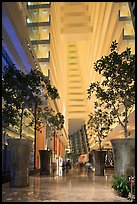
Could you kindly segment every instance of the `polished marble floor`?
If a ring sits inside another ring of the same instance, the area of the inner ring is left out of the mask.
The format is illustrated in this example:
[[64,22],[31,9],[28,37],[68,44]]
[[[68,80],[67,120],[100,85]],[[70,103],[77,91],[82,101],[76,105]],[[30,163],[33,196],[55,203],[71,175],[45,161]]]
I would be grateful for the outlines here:
[[72,169],[67,173],[59,174],[59,176],[40,176],[39,174],[30,176],[30,185],[26,187],[17,188],[13,188],[9,187],[9,183],[2,184],[2,202],[131,202],[125,198],[120,197],[116,196],[111,186],[111,181],[113,173],[114,174],[113,170],[105,170],[105,176],[95,176],[93,171],[87,175],[83,169],[80,173],[78,169]]

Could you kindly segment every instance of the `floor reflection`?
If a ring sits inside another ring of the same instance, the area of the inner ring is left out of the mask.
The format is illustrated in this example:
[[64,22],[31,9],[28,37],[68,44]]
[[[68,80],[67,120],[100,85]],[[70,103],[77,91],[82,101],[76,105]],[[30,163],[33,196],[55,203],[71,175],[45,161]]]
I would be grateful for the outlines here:
[[79,172],[78,169],[72,169],[67,172],[61,170],[63,169],[59,167],[58,171],[58,175],[54,176],[44,176],[36,175],[30,176],[30,186],[26,187],[18,188],[10,188],[8,183],[2,185],[2,202],[67,202],[85,202],[83,201],[90,202],[130,202],[126,198],[117,197],[114,193],[113,189],[111,187],[111,182],[112,176],[114,172],[111,170],[105,171],[105,176],[95,176],[94,172],[91,172],[88,176],[85,171]]

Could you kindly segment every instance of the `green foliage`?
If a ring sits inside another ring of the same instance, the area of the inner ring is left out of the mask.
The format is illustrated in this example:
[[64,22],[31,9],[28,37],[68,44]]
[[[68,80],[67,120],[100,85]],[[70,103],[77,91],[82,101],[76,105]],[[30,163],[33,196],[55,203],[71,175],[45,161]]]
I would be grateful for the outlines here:
[[28,75],[26,75],[26,76],[29,88],[30,88],[31,92],[33,95],[33,101],[36,102],[40,103],[41,106],[41,102],[40,98],[42,97],[45,97],[45,99],[48,99],[49,97],[54,100],[60,98],[58,92],[56,88],[51,86],[50,80],[39,70],[37,69],[33,69],[33,71],[32,69]]
[[[113,41],[110,47],[110,54],[107,56],[102,57],[94,63],[94,67],[95,71],[102,75],[103,79],[101,82],[95,82],[91,83],[88,89],[87,88],[88,99],[91,99],[93,93],[95,93],[96,98],[100,100],[105,106],[106,109],[110,109],[112,114],[114,118],[115,119],[121,124],[124,129],[125,137],[127,137],[127,127],[129,114],[133,107],[135,103],[135,56],[131,54],[131,48],[127,48],[126,50],[119,54],[117,51],[117,47],[118,43],[115,41]],[[121,107],[123,107],[123,109],[121,112]]]
[[113,124],[113,119],[111,115],[108,111],[102,111],[102,110],[99,103],[96,101],[94,104],[95,109],[94,113],[90,113],[88,123],[88,128],[90,128],[92,132],[91,135],[91,137],[94,137],[95,143],[96,141],[99,145],[99,149],[102,150],[102,146],[101,145],[104,138],[107,137],[108,134],[111,129],[111,125]]
[[131,190],[130,184],[126,177],[124,176],[126,175],[121,175],[119,176],[113,176],[112,184],[112,188],[121,196],[123,197],[127,197],[129,193]]
[[44,120],[48,125],[51,119],[51,115],[53,118],[53,112],[52,108],[50,111],[49,109],[45,107],[44,103],[46,104],[47,99],[50,98],[53,100],[58,99],[60,98],[58,92],[56,88],[51,86],[50,81],[42,72],[37,69],[33,69],[35,70],[31,70],[31,71],[27,76],[28,85],[31,89],[31,96],[32,100],[31,111],[34,117],[32,121],[31,120],[31,124],[35,124],[35,125],[36,130],[41,131],[42,125]]
[[[23,125],[27,125],[23,123],[23,117],[30,117],[31,112],[33,116],[32,120],[28,126],[32,126],[34,123],[36,129],[39,130],[41,126],[43,120],[42,117],[44,115],[43,100],[45,103],[48,98],[55,100],[56,98],[59,99],[59,95],[57,90],[56,88],[51,86],[50,82],[47,78],[42,72],[37,69],[31,70],[31,72],[27,74],[25,74],[19,70],[17,70],[15,66],[7,66],[3,69],[2,78],[2,97],[3,101],[2,114],[2,124],[4,128],[4,129],[10,126],[16,127],[15,126],[21,127],[20,128],[20,139],[22,136],[22,129]],[[58,115],[56,116],[57,122],[55,123],[57,123],[61,122],[60,127],[58,123],[57,125],[61,128],[62,127],[62,123],[63,121],[57,117]],[[63,116],[59,115],[60,117]],[[62,113],[57,113],[60,114]]]
[[53,129],[60,130],[63,128],[64,121],[64,117],[59,111],[58,113],[54,115],[52,114],[49,118],[48,123],[49,123],[51,128]]
[[21,125],[23,115],[27,113],[24,110],[29,107],[29,94],[28,96],[29,91],[29,87],[26,86],[26,81],[25,74],[19,70],[16,69],[15,66],[5,66],[2,73],[2,97],[3,101],[2,114],[2,124],[4,128],[6,128],[10,126],[20,126],[20,131],[22,127],[22,123]]
[[53,130],[61,130],[63,128],[64,122],[64,117],[60,112],[56,113],[55,112],[53,109],[48,109],[50,108],[46,107],[43,109],[40,107],[38,107],[37,110],[37,116],[36,114],[37,120],[36,118],[37,122],[37,127],[35,128],[39,131],[41,131],[42,126],[43,122]]

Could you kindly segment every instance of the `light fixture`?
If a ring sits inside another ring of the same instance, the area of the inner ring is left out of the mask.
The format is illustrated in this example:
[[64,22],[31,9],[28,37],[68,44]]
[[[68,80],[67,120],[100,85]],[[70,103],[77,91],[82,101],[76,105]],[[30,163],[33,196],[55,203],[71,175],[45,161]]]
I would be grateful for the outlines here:
[[135,46],[135,41],[134,40],[130,40],[130,44],[134,44]]
[[31,23],[31,22],[29,18],[27,18],[27,23]]
[[37,46],[34,46],[33,49],[36,50],[37,48]]
[[38,14],[37,13],[36,9],[34,12],[34,15]]
[[47,31],[47,28],[43,27],[43,30],[44,32]]
[[129,27],[131,24],[129,21],[125,23],[127,24],[126,25]]
[[33,32],[37,32],[37,28],[35,28],[34,27]]
[[44,44],[42,47],[43,49],[47,49],[47,48]]
[[125,3],[123,3],[122,6],[124,8],[126,8],[127,4]]
[[48,12],[45,10],[43,10],[43,13],[46,14]]
[[48,65],[45,63],[43,63],[42,66],[45,67]]

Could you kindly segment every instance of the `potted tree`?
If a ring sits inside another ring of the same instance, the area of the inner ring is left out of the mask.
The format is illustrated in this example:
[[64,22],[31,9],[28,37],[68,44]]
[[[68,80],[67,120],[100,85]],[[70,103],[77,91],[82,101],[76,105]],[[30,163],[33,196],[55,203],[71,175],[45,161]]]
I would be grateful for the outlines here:
[[[47,142],[48,144],[48,140],[51,139],[51,140],[54,139],[55,133],[57,130],[61,130],[63,128],[64,120],[64,116],[59,112],[55,114],[55,110],[54,112],[51,108],[51,110],[46,110],[46,112],[43,112],[43,117],[47,125],[52,131],[53,132],[49,135],[47,135]],[[51,173],[51,161],[52,151],[47,148],[48,149],[43,150],[39,150],[40,156],[40,175],[50,175]]]
[[27,116],[28,114],[27,107],[29,107],[29,99],[28,95],[29,89],[26,85],[25,79],[25,75],[20,71],[15,68],[15,66],[7,66],[3,69],[2,78],[2,96],[3,100],[2,115],[3,130],[11,126],[16,128],[18,126],[18,130],[17,135],[18,133],[20,138],[16,138],[8,139],[8,141],[7,141],[9,145],[10,153],[11,158],[10,159],[11,164],[10,165],[10,185],[11,187],[20,186],[25,186],[29,185],[29,172],[28,170],[30,150],[31,151],[32,142],[31,140],[22,138],[23,116]]
[[128,175],[126,176],[134,175],[135,167],[135,138],[129,138],[128,130],[129,116],[134,107],[135,101],[135,56],[131,54],[131,49],[126,47],[126,50],[120,53],[117,52],[117,47],[118,43],[115,41],[113,41],[110,47],[110,55],[102,57],[94,63],[94,67],[95,71],[102,75],[102,82],[97,82],[91,83],[90,87],[87,90],[89,100],[94,92],[98,100],[99,98],[102,104],[105,104],[106,109],[110,109],[110,114],[112,114],[115,122],[116,122],[122,126],[124,133],[124,138],[111,140],[112,145],[114,154],[114,167],[116,176],[123,174]]
[[28,86],[30,87],[31,91],[31,97],[30,95],[31,101],[31,110],[30,110],[33,115],[33,118],[30,124],[29,125],[35,124],[34,125],[34,169],[36,169],[36,133],[37,131],[41,131],[41,129],[43,122],[43,117],[45,117],[45,123],[48,123],[50,112],[52,115],[52,110],[51,110],[46,107],[47,105],[47,99],[50,98],[53,100],[58,99],[60,98],[57,90],[55,86],[53,88],[51,85],[50,81],[41,71],[37,69],[34,69],[30,71],[30,73],[26,76],[27,78]]
[[[63,127],[64,121],[64,116],[60,113],[59,112],[55,115],[53,110],[48,108],[47,105],[47,99],[50,98],[53,100],[59,99],[60,98],[58,92],[56,88],[51,86],[50,81],[50,80],[37,69],[33,69],[27,76],[27,79],[29,86],[31,89],[31,100],[32,98],[31,112],[33,115],[33,120],[31,121],[31,125],[34,124],[34,170],[36,167],[35,155],[36,153],[36,133],[37,131],[41,131],[41,128],[45,125],[49,125],[55,128],[59,129]],[[45,172],[49,174],[49,167],[51,152],[46,149],[38,151],[40,152],[40,163],[41,165],[40,170],[40,174],[45,174]]]
[[113,120],[111,114],[110,115],[108,111],[103,111],[100,106],[100,105],[97,101],[95,102],[94,103],[94,112],[92,113],[90,113],[88,123],[88,128],[90,128],[91,132],[91,137],[94,137],[95,142],[99,143],[98,144],[98,150],[94,150],[93,157],[94,155],[95,163],[95,175],[98,176],[104,176],[105,162],[105,157],[106,153],[103,149],[102,144],[103,141],[107,136],[111,129],[111,124],[112,126]]
[[[13,161],[13,166],[12,164],[13,170],[11,167],[10,186],[24,186],[29,184],[28,173],[28,163],[29,159],[27,159],[30,155],[26,153],[27,149],[30,152],[30,148],[24,143],[28,142],[29,144],[33,142],[32,141],[22,138],[22,129],[23,125],[28,126],[34,126],[35,134],[36,139],[36,131],[41,123],[40,118],[40,114],[42,111],[41,104],[42,106],[42,88],[45,90],[44,95],[46,99],[49,97],[54,98],[58,97],[57,89],[51,86],[49,80],[38,70],[32,70],[29,74],[25,74],[12,66],[6,66],[3,72],[2,85],[3,91],[3,95],[4,103],[2,111],[3,121],[3,125],[5,128],[11,125],[14,127],[18,126],[20,131],[19,130],[20,139],[15,138],[14,140],[12,139],[8,140],[9,146],[12,152],[12,156],[11,161]],[[31,114],[32,120],[29,124],[24,124],[23,117],[30,117]],[[27,156],[24,160],[25,164],[20,160],[24,154],[21,150],[25,151]],[[19,164],[14,165],[15,161],[19,161]],[[17,152],[20,152],[20,156],[17,154]],[[25,147],[27,148],[26,152],[25,150]],[[24,172],[21,170],[24,169]],[[22,142],[24,146],[23,148]],[[23,164],[23,168],[22,165],[20,165]]]

